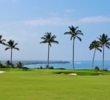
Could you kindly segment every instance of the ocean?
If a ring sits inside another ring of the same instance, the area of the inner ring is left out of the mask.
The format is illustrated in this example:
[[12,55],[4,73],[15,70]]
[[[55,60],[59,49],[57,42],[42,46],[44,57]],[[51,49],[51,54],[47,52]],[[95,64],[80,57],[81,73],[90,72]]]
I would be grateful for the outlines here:
[[[74,62],[75,64],[74,63],[75,69],[92,69],[92,61],[76,61]],[[55,68],[62,68],[69,69],[73,69],[72,64],[72,62],[68,63],[58,63],[50,64],[50,66],[53,66]],[[32,64],[26,65],[26,64],[23,66],[30,68],[39,68],[41,65],[44,69],[47,64]],[[97,65],[101,70],[102,68],[102,61],[94,61],[94,69]],[[106,69],[110,70],[110,61],[104,61],[104,68],[108,68]]]

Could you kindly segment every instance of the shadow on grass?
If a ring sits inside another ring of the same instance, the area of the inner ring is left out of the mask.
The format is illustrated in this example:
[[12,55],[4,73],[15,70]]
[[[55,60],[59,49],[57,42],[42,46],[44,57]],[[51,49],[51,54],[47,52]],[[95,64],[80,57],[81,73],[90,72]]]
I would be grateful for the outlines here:
[[57,70],[52,72],[55,74],[63,74],[67,75],[73,73],[75,73],[79,76],[93,76],[106,75],[110,75],[110,72],[108,71],[99,71],[88,69],[84,69],[80,70]]

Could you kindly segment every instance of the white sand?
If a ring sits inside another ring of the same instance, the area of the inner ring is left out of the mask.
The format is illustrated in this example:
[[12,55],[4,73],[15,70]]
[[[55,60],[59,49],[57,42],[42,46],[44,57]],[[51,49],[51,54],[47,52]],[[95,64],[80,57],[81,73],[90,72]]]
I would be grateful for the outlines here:
[[4,73],[6,71],[0,71],[0,74]]
[[70,75],[77,76],[77,74],[75,73],[69,73],[71,74],[67,74]]

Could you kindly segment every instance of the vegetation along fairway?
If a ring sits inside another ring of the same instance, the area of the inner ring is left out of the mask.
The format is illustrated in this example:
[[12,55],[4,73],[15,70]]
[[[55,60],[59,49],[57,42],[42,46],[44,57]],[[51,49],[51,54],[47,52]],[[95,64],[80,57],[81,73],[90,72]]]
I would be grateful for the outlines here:
[[[109,96],[110,90],[110,77],[109,72],[102,72],[100,76],[98,75],[96,71],[90,70],[78,70],[74,71],[70,70],[58,70],[34,69],[26,71],[24,71],[21,69],[16,69],[18,68],[13,69],[9,68],[9,69],[4,68],[6,69],[0,69],[1,70],[5,70],[5,73],[1,74],[0,75],[0,100],[110,100],[110,94]],[[74,72],[78,74],[77,76],[68,75],[68,73],[72,73],[70,72]]]

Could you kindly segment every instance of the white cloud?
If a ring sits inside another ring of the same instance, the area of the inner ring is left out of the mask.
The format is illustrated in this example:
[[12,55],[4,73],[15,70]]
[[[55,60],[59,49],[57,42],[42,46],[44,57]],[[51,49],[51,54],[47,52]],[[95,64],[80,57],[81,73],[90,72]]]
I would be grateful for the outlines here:
[[61,26],[73,24],[71,23],[74,22],[66,18],[63,18],[53,17],[51,18],[46,18],[48,19],[43,18],[39,18],[35,20],[32,20],[22,21],[23,24],[33,26],[40,26],[38,25],[42,26],[40,25],[46,25],[57,26]]
[[67,10],[64,11],[68,13],[75,11],[71,9],[67,9]]
[[56,13],[52,12],[51,15],[54,16],[59,15]]
[[110,22],[110,17],[102,16],[91,16],[93,17],[89,17],[81,18],[79,21],[79,22],[84,23],[99,23],[106,22]]

